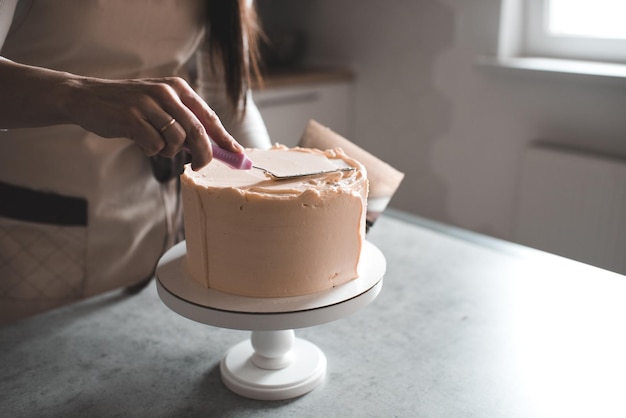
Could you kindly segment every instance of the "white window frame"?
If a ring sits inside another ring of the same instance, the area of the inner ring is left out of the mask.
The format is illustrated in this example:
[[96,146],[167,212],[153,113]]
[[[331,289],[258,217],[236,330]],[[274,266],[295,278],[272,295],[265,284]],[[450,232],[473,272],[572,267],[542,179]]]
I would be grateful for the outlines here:
[[626,40],[602,39],[574,36],[557,36],[548,33],[547,26],[548,0],[502,0],[500,28],[500,36],[498,48],[498,59],[535,58],[577,60],[610,63],[626,64]]
[[565,35],[555,35],[548,32],[548,0],[524,0],[524,18],[523,55],[527,56],[560,58],[569,59],[626,63],[626,40],[620,39],[604,39],[581,36]]

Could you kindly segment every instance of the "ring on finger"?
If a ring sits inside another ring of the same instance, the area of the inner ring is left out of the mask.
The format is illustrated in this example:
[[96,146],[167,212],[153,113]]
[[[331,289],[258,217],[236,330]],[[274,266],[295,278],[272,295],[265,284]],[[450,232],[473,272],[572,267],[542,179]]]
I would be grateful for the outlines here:
[[168,122],[163,125],[159,130],[159,133],[162,134],[176,122],[176,120],[175,118],[171,118]]

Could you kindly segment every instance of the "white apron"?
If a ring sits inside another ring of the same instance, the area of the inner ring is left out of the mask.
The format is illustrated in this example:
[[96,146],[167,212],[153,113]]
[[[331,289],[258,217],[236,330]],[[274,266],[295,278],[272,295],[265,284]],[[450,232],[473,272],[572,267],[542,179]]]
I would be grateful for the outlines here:
[[[132,141],[125,139],[103,139],[74,125],[12,130],[0,133],[0,323],[45,310],[109,290],[139,282],[152,276],[159,257],[176,240],[173,236],[178,227],[178,198],[176,179],[163,184],[154,179],[149,160]],[[180,75],[183,64],[191,57],[203,38],[204,12],[201,0],[21,0],[1,55],[17,62],[103,78],[135,78]],[[266,147],[267,134],[260,121],[260,145]],[[258,111],[253,107],[248,116],[259,123]],[[219,88],[208,82],[208,88]]]

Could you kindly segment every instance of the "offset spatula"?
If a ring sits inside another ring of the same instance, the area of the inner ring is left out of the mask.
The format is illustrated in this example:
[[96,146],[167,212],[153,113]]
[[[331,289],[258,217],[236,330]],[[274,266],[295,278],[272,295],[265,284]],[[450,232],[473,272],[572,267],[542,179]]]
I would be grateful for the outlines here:
[[261,170],[266,174],[270,176],[272,180],[288,180],[306,177],[322,175],[324,174],[338,172],[354,171],[355,167],[338,167],[335,169],[324,170],[312,172],[304,172],[286,175],[274,173],[268,169],[254,165],[254,164],[245,153],[235,153],[223,149],[212,143],[213,157],[227,164],[233,168],[246,170],[253,169]]

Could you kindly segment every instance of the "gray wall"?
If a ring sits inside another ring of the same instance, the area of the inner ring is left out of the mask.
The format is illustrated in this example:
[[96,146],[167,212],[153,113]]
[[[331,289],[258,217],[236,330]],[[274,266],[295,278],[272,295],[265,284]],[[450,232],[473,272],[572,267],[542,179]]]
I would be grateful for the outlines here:
[[390,206],[440,221],[507,239],[511,239],[518,177],[523,150],[533,141],[540,140],[626,158],[626,81],[487,68],[476,64],[477,56],[496,53],[500,0],[261,0],[262,14],[271,27],[296,28],[308,34],[307,63],[315,64],[348,65],[356,70],[352,140],[406,173],[406,178]]

